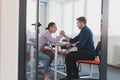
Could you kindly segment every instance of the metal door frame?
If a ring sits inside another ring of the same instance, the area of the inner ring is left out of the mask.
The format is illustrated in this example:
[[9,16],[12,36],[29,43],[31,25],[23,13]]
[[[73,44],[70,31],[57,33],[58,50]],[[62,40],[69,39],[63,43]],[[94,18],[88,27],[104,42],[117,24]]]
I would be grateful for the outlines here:
[[18,48],[19,52],[18,55],[19,53],[18,60],[18,80],[25,80],[25,74],[26,68],[25,70],[26,60],[26,54],[25,56],[26,52],[26,4],[27,6],[26,1],[28,0],[19,0],[19,41],[18,45],[19,43]]
[[101,47],[101,60],[100,73],[100,80],[107,80],[107,56],[108,52],[107,54],[108,46],[108,20],[109,10],[108,12],[109,8],[109,0],[102,0],[102,10],[101,8],[102,12],[101,10],[102,15],[101,24],[101,44],[102,42]]
[[[19,52],[18,61],[18,80],[25,80],[26,76],[25,77],[26,73],[25,75],[26,71],[26,39],[27,41],[26,36],[26,18],[27,4],[27,0],[19,0],[19,39],[18,43],[19,41],[18,45],[19,44],[18,48]],[[39,18],[39,2],[41,1],[37,0],[36,1],[36,21],[35,25],[36,35],[36,54],[37,52],[36,57],[38,57],[38,35],[39,31],[38,28],[39,24],[38,26]],[[37,74],[39,73],[37,72],[38,70],[38,65],[37,67],[38,63],[38,58],[36,58],[36,80],[37,80],[38,76]]]

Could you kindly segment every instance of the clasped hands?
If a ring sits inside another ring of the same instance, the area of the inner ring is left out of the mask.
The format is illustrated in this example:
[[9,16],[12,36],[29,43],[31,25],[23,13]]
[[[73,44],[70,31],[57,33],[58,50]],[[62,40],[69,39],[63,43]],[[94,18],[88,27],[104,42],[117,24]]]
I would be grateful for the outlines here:
[[[64,45],[68,48],[75,47],[77,45],[75,44],[67,43]],[[63,30],[61,30],[60,33],[61,36],[62,34],[69,43],[69,40],[67,40],[71,38],[68,38]]]

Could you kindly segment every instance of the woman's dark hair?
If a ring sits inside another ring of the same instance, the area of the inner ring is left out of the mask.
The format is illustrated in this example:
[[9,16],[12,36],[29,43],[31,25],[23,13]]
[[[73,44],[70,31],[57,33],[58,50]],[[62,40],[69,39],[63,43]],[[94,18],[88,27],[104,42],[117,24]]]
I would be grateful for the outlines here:
[[85,17],[80,17],[76,19],[80,22],[83,22],[85,25],[87,22],[87,21]]
[[51,22],[47,25],[49,26],[45,29],[47,30],[51,27],[52,27],[56,24],[53,22]]

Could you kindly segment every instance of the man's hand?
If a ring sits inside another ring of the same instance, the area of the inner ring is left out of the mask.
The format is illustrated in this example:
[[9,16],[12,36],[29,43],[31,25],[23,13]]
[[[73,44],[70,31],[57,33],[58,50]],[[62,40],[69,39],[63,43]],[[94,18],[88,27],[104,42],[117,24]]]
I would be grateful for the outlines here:
[[67,41],[70,41],[70,38],[66,35],[64,31],[62,31],[64,30],[60,31],[60,35],[63,35]]
[[68,48],[76,47],[76,44],[67,43],[66,46]]
[[72,45],[69,43],[67,43],[66,46],[67,48],[71,48]]
[[76,47],[76,44],[72,44],[72,47]]

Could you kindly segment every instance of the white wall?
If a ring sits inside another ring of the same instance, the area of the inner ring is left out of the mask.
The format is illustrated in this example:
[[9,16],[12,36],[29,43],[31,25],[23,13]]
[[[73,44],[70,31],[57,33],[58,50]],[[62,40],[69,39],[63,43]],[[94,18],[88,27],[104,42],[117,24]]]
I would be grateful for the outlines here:
[[1,16],[2,14],[1,23],[1,57],[0,55],[1,59],[0,57],[1,61],[0,59],[1,62],[0,63],[3,65],[0,65],[0,80],[17,80],[18,70],[18,19],[19,15],[18,17],[19,13],[18,14],[19,10],[19,0],[0,0],[2,1],[2,5],[1,3],[0,6],[2,6],[2,12]]
[[[110,65],[115,65],[116,66],[117,64],[116,63],[119,62],[120,63],[120,52],[119,52],[119,55],[118,54],[116,54],[118,50],[119,51],[117,48],[116,51],[114,52],[114,48],[115,46],[119,46],[120,49],[120,36],[117,35],[115,36],[115,35],[113,37],[112,35],[108,37],[108,64],[110,64]],[[114,57],[116,60],[118,60],[117,62],[114,61]],[[117,57],[114,56],[115,54]],[[120,64],[119,64],[119,67],[120,67]],[[119,57],[119,58],[118,58]],[[119,59],[119,60],[118,60]]]
[[109,22],[108,27],[109,25],[108,32],[109,30],[109,35],[116,35],[120,36],[120,21],[119,23],[120,15],[120,10],[116,9],[119,7],[120,7],[119,0],[109,0]]
[[[0,72],[1,72],[1,0],[0,1]],[[0,73],[0,77],[1,77],[1,73]]]
[[[116,63],[120,61],[120,58],[119,58],[118,58],[120,55],[116,54],[117,50],[116,52],[114,52],[114,48],[115,46],[119,46],[120,49],[120,36],[116,35],[117,36],[113,35],[109,35],[108,38],[108,52],[107,61],[108,59],[107,63],[110,65],[111,65],[115,66],[120,67],[120,65],[116,64]],[[98,35],[94,35],[94,39],[95,45],[96,46],[98,41],[100,41],[100,36]],[[115,63],[114,58],[116,58],[116,60],[118,60],[119,59],[119,61],[118,61]],[[113,56],[116,55],[118,57]],[[104,54],[103,52],[102,54]],[[120,52],[119,51],[119,53],[120,53]]]

